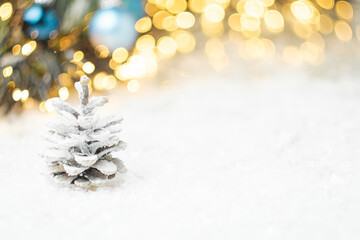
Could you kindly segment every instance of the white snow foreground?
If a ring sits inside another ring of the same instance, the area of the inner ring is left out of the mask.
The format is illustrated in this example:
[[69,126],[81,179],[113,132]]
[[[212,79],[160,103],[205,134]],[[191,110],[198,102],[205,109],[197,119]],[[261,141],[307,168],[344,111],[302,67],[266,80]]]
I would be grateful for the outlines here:
[[120,160],[111,156],[112,152],[124,149],[127,145],[119,139],[118,134],[121,130],[120,125],[123,118],[116,116],[111,116],[103,118],[95,115],[96,109],[108,102],[108,97],[94,97],[89,100],[89,93],[88,86],[89,80],[87,76],[82,76],[79,82],[75,82],[75,87],[79,94],[80,102],[80,110],[73,107],[59,98],[55,98],[51,100],[52,105],[56,108],[57,113],[62,116],[58,120],[48,124],[49,129],[44,139],[49,143],[46,149],[42,155],[49,164],[51,174],[55,177],[56,181],[63,184],[71,184],[82,187],[98,186],[109,182],[109,180],[115,179],[116,173],[124,173],[126,169]]

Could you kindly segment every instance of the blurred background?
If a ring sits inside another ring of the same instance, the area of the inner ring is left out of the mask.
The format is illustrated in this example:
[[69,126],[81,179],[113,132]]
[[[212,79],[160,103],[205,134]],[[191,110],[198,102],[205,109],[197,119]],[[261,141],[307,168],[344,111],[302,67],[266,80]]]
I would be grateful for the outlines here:
[[80,76],[86,74],[91,77],[91,87],[93,91],[100,92],[123,88],[132,93],[136,93],[148,85],[159,87],[168,84],[172,75],[171,71],[195,73],[202,69],[176,69],[179,62],[189,62],[190,66],[200,61],[202,66],[209,66],[220,76],[245,74],[247,78],[269,78],[269,74],[280,69],[309,73],[321,78],[330,76],[334,77],[346,74],[357,74],[360,54],[360,21],[358,13],[360,6],[360,1],[310,0],[289,1],[285,0],[150,0],[33,0],[2,1],[0,8],[0,107],[2,115],[12,112],[19,112],[29,109],[37,109],[43,112],[50,112],[54,110],[47,100],[52,97],[68,98],[73,92],[73,82],[78,80]]
[[[0,230],[5,239],[109,239],[118,236],[127,239],[225,239],[360,240],[360,80],[360,1],[328,0],[48,0],[7,0],[0,3]],[[59,97],[76,106],[79,102],[73,85],[84,73],[90,77],[90,87],[93,96],[109,96],[109,103],[99,110],[99,114],[120,114],[125,117],[120,138],[129,144],[127,149],[113,155],[122,159],[128,170],[125,182],[120,186],[85,192],[56,186],[47,178],[45,161],[37,154],[45,146],[41,138],[47,122],[56,116],[50,98]]]

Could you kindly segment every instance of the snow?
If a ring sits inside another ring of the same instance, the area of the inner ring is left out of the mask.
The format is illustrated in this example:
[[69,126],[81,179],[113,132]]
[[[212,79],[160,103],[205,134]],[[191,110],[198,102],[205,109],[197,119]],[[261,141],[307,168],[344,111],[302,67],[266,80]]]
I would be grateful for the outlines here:
[[[57,186],[44,172],[45,162],[37,155],[43,145],[39,135],[46,130],[45,125],[56,114],[42,114],[35,110],[27,112],[20,116],[12,115],[0,121],[0,239],[210,239],[242,239],[311,240],[360,239],[360,83],[349,71],[340,78],[330,74],[321,79],[308,70],[268,66],[261,69],[238,64],[223,74],[217,73],[201,58],[194,62],[190,61],[193,57],[168,62],[167,70],[159,73],[159,79],[167,80],[167,84],[143,86],[138,94],[130,94],[121,89],[109,93],[109,103],[98,111],[105,114],[119,113],[124,117],[123,130],[119,137],[128,143],[128,148],[116,154],[124,163],[128,171],[123,185],[86,192]],[[78,101],[73,91],[71,104]]]

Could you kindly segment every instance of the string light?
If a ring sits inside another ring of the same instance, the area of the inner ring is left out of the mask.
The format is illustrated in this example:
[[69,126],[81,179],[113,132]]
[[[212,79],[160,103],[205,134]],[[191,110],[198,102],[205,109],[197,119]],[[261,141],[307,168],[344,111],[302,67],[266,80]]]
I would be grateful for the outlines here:
[[12,96],[14,101],[19,101],[21,98],[22,92],[21,90],[16,88],[16,89],[13,90]]
[[307,1],[303,0],[299,0],[297,1],[293,1],[295,2],[291,3],[291,11],[296,18],[300,21],[303,22],[307,22],[313,18],[314,12],[312,5]]
[[44,104],[46,111],[51,112],[52,112],[56,109],[55,108],[51,103],[51,100],[49,99],[50,100],[46,100]]
[[39,105],[39,110],[44,113],[45,111],[46,113],[45,101],[42,101]]
[[128,51],[124,48],[120,47],[122,48],[118,48],[113,51],[112,56],[113,60],[119,63],[121,63],[125,61],[128,57],[129,55]]
[[181,12],[183,13],[179,13],[176,18],[176,22],[179,27],[185,29],[191,28],[195,23],[195,18],[193,14],[189,12]]
[[151,29],[152,25],[152,22],[150,17],[146,16],[147,17],[144,17],[140,19],[136,22],[135,27],[136,31],[140,32],[138,33],[143,33],[147,32]]
[[224,9],[220,6],[216,4],[209,4],[211,5],[207,5],[204,10],[204,16],[209,22],[216,23],[220,22],[224,19],[225,15],[225,13]]
[[140,83],[136,80],[132,80],[128,82],[127,87],[128,91],[132,93],[133,93],[137,92],[140,88]]
[[67,88],[65,87],[63,87],[59,89],[59,97],[63,100],[64,100],[68,99],[69,95],[69,92]]
[[346,42],[351,40],[352,38],[352,30],[348,23],[342,20],[340,20],[336,22],[334,28],[336,36],[342,41],[344,41]]
[[353,9],[350,3],[345,1],[337,1],[335,7],[336,13],[339,18],[346,20],[351,20],[353,17]]
[[[94,74],[92,85],[96,90],[107,90],[115,88],[119,79],[125,84],[129,92],[137,92],[140,87],[140,80],[154,76],[158,70],[158,65],[161,60],[173,56],[177,53],[188,53],[194,50],[197,44],[196,39],[191,29],[199,27],[205,35],[209,37],[204,48],[207,58],[216,71],[220,71],[228,65],[229,59],[222,36],[226,31],[232,43],[236,43],[239,56],[250,61],[260,60],[279,59],[285,63],[295,67],[304,63],[316,65],[324,63],[326,46],[332,40],[326,41],[334,36],[339,43],[351,41],[354,37],[360,41],[360,25],[356,26],[352,21],[355,17],[356,11],[353,7],[351,2],[343,0],[302,0],[286,1],[262,0],[146,0],[144,9],[147,16],[138,19],[134,27],[140,35],[136,41],[134,48],[130,50],[120,47],[111,52],[105,45],[99,45],[95,47],[94,52],[97,58],[107,59],[109,66],[114,72],[95,72],[95,65],[91,62],[84,59],[84,52],[80,51],[73,53],[72,47],[74,42],[82,31],[88,29],[74,28],[69,35],[56,38],[56,33],[52,34],[52,38],[49,42],[49,46],[59,46],[61,51],[67,50],[73,54],[71,62],[75,64],[57,77],[62,87],[58,91],[59,97],[66,100],[69,96],[69,89],[73,84],[73,79],[84,74]],[[28,56],[34,52],[37,46],[35,40],[12,46],[12,55],[19,55]],[[287,45],[286,40],[278,47],[275,39],[271,40],[276,33],[277,37],[286,30],[299,38],[296,45]],[[22,98],[30,91],[15,88],[15,82],[7,84],[13,89],[13,101],[27,101],[30,97]],[[13,13],[12,4],[8,2],[0,5],[0,17],[2,21],[8,20]],[[41,103],[39,107],[40,111],[47,111],[52,110],[47,101]],[[11,77],[13,69],[8,65],[3,71],[3,77]],[[92,16],[88,14],[87,20]]]
[[175,53],[177,49],[177,45],[176,41],[173,38],[167,36],[160,38],[158,41],[158,48],[161,53],[165,55],[171,55],[175,54]]
[[275,10],[270,10],[266,12],[264,17],[264,21],[268,30],[272,32],[280,32],[283,30],[284,26],[284,19],[280,12],[279,12]]
[[23,45],[21,51],[24,56],[28,56],[29,55],[36,49],[37,45],[36,41],[31,41]]
[[10,77],[11,76],[13,72],[13,68],[10,66],[8,66],[4,68],[3,71],[3,76],[6,77]]
[[13,46],[12,51],[13,55],[18,55],[20,53],[21,49],[21,45],[17,44],[18,45]]
[[73,59],[76,61],[81,61],[84,57],[84,53],[81,51],[76,51],[73,56]]
[[90,62],[86,62],[86,64],[85,62],[82,68],[85,73],[90,74],[95,70],[95,66],[94,64]]
[[13,11],[12,4],[8,2],[4,3],[0,6],[0,17],[2,21],[6,21],[7,20],[11,17]]
[[23,90],[21,93],[21,99],[22,101],[26,101],[28,99],[29,95],[29,91],[27,90]]
[[107,58],[109,56],[109,52],[110,53],[108,48],[104,45],[99,45],[95,47],[95,55],[99,58]]

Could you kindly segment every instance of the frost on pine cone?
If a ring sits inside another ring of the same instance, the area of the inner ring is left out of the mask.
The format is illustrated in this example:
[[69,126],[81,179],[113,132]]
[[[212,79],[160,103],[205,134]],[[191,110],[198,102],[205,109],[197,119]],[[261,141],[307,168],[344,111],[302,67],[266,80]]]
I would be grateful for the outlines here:
[[50,170],[53,175],[58,182],[84,187],[101,185],[114,178],[116,174],[122,173],[126,170],[121,161],[111,156],[111,152],[117,151],[125,148],[126,144],[120,140],[117,134],[121,131],[120,125],[122,120],[122,117],[112,116],[101,118],[94,114],[96,109],[108,102],[108,97],[92,97],[89,101],[89,93],[88,86],[89,80],[87,76],[82,76],[79,82],[75,82],[75,87],[79,94],[80,102],[80,108],[76,109],[69,104],[58,98],[53,98],[51,103],[62,117],[58,120],[49,124],[49,130],[45,138],[49,145],[48,149],[44,152],[43,156],[49,164]]

